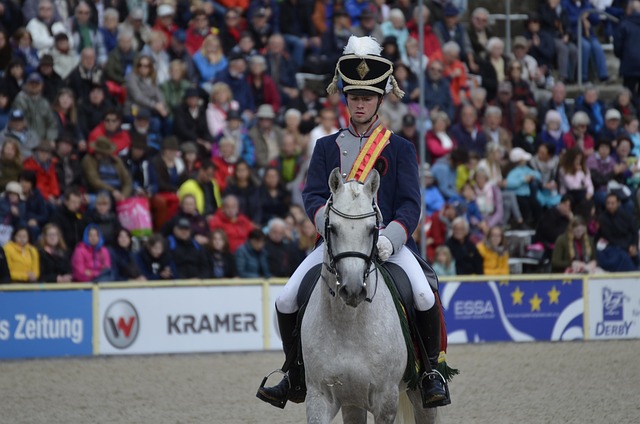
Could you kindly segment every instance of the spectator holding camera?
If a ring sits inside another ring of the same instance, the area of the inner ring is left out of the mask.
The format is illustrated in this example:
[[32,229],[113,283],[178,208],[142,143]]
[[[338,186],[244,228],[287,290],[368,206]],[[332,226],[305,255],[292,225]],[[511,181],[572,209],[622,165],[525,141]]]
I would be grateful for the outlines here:
[[170,254],[166,250],[166,241],[162,235],[155,234],[147,240],[143,249],[135,255],[135,261],[142,274],[146,279],[151,281],[158,280],[168,280],[177,277],[177,272]]
[[51,222],[55,224],[60,228],[66,245],[71,249],[82,239],[86,225],[86,221],[81,212],[82,202],[82,193],[76,188],[69,188],[64,193],[61,205],[54,211]]

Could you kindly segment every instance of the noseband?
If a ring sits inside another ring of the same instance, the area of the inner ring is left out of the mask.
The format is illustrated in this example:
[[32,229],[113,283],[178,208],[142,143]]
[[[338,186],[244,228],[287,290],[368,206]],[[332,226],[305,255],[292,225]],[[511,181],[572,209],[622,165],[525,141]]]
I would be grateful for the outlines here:
[[[358,258],[365,261],[366,267],[363,276],[363,284],[366,289],[366,282],[373,269],[373,265],[377,251],[377,243],[379,235],[378,229],[380,225],[379,218],[375,206],[375,202],[372,204],[373,210],[367,213],[355,215],[351,215],[340,211],[333,206],[333,197],[331,196],[328,203],[328,210],[343,218],[350,220],[359,220],[375,216],[376,220],[375,231],[373,231],[373,241],[369,255],[358,251],[348,251],[339,253],[334,255],[332,247],[331,236],[331,226],[329,216],[326,212],[324,233],[329,259],[329,263],[323,263],[324,267],[336,278],[336,287],[339,288],[341,284],[341,277],[336,267],[337,262],[345,258]],[[364,299],[370,304],[377,291],[377,283],[375,289],[373,296]],[[334,298],[336,293],[325,280],[330,293]]]

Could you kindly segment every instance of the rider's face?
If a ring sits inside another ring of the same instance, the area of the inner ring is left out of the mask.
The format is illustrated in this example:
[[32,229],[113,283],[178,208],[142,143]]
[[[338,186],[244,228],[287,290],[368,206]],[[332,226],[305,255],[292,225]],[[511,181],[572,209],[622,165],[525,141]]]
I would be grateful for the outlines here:
[[372,117],[375,114],[379,98],[375,95],[357,95],[347,94],[347,105],[353,122],[357,124],[366,124]]

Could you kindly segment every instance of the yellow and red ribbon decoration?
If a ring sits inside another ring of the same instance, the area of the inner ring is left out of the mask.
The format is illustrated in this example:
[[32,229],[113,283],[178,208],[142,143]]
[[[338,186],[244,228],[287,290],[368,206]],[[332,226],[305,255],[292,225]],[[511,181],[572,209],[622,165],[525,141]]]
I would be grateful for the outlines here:
[[392,132],[381,125],[379,125],[370,135],[355,161],[348,177],[347,181],[355,180],[364,183],[370,172],[373,168],[377,159],[380,155],[390,137]]

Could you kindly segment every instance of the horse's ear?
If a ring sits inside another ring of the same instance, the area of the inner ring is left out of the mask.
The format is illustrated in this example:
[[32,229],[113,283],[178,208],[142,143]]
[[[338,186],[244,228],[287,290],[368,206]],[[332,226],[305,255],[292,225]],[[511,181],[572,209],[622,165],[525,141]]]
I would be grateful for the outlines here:
[[329,177],[329,178],[328,182],[330,190],[334,195],[343,184],[342,177],[340,173],[340,169],[337,167],[332,170],[332,171]]
[[370,174],[365,183],[365,189],[368,190],[371,195],[371,197],[375,197],[380,185],[380,176],[377,170],[373,169]]

